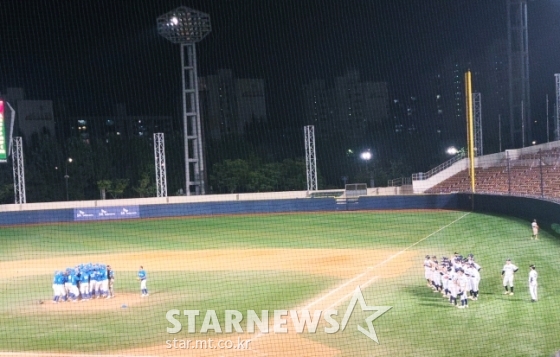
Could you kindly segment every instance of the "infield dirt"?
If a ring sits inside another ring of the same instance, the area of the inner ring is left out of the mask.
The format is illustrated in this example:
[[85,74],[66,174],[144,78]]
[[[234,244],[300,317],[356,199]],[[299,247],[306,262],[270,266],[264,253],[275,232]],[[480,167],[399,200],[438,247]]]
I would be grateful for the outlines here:
[[[149,271],[266,271],[270,270],[307,273],[338,278],[344,282],[295,307],[286,307],[286,309],[300,309],[308,306],[314,310],[323,310],[336,307],[348,300],[357,286],[364,287],[380,279],[400,276],[411,267],[416,260],[418,252],[383,249],[368,250],[363,249],[213,249],[209,250],[175,251],[149,251],[129,253],[102,254],[0,262],[0,278],[15,278],[42,274],[46,271],[52,271],[88,261],[111,264],[115,271],[136,271],[141,264]],[[340,351],[296,334],[243,335],[227,334],[228,339],[251,339],[250,350],[242,351],[233,349],[219,350],[194,350],[168,349],[165,344],[123,351],[117,351],[113,354],[162,356],[183,355],[187,352],[189,356],[284,356],[295,353],[302,356],[337,356]],[[52,304],[47,296],[43,305],[36,304],[29,310],[58,313],[65,311],[95,312],[100,310],[122,308],[123,304],[133,307],[150,303],[151,298],[142,299],[140,295],[118,293],[118,278],[116,283],[116,295],[115,299],[70,303]],[[46,353],[41,356],[56,356],[56,353]],[[153,297],[161,301],[157,295],[157,291],[153,291]],[[294,352],[287,351],[287,346],[291,346]]]

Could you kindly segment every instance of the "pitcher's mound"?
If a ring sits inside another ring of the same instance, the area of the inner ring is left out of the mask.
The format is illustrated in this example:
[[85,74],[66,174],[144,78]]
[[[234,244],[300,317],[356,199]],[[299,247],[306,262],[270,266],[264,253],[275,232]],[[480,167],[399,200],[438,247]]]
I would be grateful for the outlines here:
[[136,294],[126,293],[120,293],[110,299],[101,298],[74,302],[65,302],[53,303],[52,300],[44,300],[44,303],[36,305],[39,311],[45,312],[46,311],[52,311],[57,313],[70,312],[85,312],[83,313],[119,309],[125,310],[143,303],[149,303],[151,296],[143,298],[141,297],[140,293]]

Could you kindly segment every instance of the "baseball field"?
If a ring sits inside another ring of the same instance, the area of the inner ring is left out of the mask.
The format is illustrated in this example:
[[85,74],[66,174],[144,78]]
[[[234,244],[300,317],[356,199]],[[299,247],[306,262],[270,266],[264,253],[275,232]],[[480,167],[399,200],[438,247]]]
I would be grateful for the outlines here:
[[[483,356],[548,356],[560,349],[560,288],[559,239],[543,228],[537,241],[531,239],[530,222],[512,218],[457,211],[431,211],[425,210],[241,215],[33,225],[0,228],[0,355],[21,356],[105,355],[138,356],[438,356],[462,355]],[[469,309],[458,309],[426,286],[423,265],[424,255],[451,256],[455,251],[465,256],[471,253],[482,267],[479,300],[469,302]],[[115,271],[115,298],[52,304],[53,271],[88,262],[110,264]],[[520,268],[515,277],[515,296],[503,295],[501,271],[507,257]],[[530,264],[535,264],[539,275],[539,301],[531,304],[527,281]],[[150,296],[142,298],[136,275],[141,264],[147,271]],[[310,311],[312,321],[298,328],[291,309],[303,317],[303,311]],[[246,322],[252,310],[260,319],[260,327],[251,332]],[[241,314],[240,330],[226,318],[232,310]],[[173,320],[182,324],[182,331],[169,333]],[[167,316],[169,310],[179,310],[172,321]],[[327,311],[333,312],[332,321],[324,318]],[[355,300],[358,286],[363,300]],[[184,310],[200,313],[188,317]],[[372,313],[386,311],[372,320]],[[344,328],[343,317],[350,311]]]

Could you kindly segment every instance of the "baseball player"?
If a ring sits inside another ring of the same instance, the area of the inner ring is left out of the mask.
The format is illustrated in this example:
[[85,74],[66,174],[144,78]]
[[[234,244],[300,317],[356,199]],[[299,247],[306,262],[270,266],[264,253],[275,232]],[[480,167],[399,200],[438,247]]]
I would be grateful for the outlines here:
[[95,264],[94,267],[96,272],[94,280],[95,280],[95,290],[96,298],[98,299],[102,298],[103,293],[102,288],[102,283],[103,275],[101,271],[101,267],[100,264]]
[[430,287],[432,287],[431,278],[431,260],[429,255],[426,255],[425,257],[424,264],[424,268],[425,278],[427,282],[427,286]]
[[465,275],[463,269],[459,269],[458,272],[457,282],[458,292],[458,297],[460,297],[461,303],[461,305],[457,307],[459,308],[468,308],[468,297],[467,292],[469,288],[469,284],[468,279]]
[[443,292],[442,290],[442,295],[446,298],[450,297],[449,283],[450,279],[450,275],[451,267],[446,264],[442,268],[442,286]]
[[108,296],[109,285],[108,280],[108,276],[106,266],[102,265],[100,267],[100,288],[101,296],[105,298],[109,297]]
[[531,239],[534,240],[532,239],[538,240],[538,237],[539,227],[535,218],[531,224],[532,231],[532,235]]
[[478,270],[475,265],[471,263],[471,264],[467,265],[467,267],[465,271],[465,274],[469,277],[471,298],[473,300],[478,300],[478,296],[480,279],[480,274]]
[[463,257],[457,253],[455,253],[455,256],[452,262],[453,268],[456,270],[463,267],[462,266]]
[[90,266],[90,272],[89,295],[91,299],[95,299],[96,297],[96,290],[97,276],[98,272],[94,268],[94,266]]
[[143,267],[144,266],[140,266],[140,270],[138,271],[137,278],[140,282],[141,291],[142,297],[145,297],[149,295],[147,287],[147,276],[146,272]]
[[[514,273],[518,271],[518,267],[513,264],[512,265],[511,259],[508,258],[502,270],[503,281],[503,285],[505,289],[504,294],[514,295],[514,283],[513,285],[514,277]],[[508,284],[511,290],[512,291],[508,292]]]
[[65,295],[62,301],[66,301],[65,302],[70,300],[70,294],[72,283],[71,285],[71,280],[70,276],[71,268],[67,268],[65,272],[64,273],[65,281],[64,279]]
[[62,300],[63,301],[66,296],[65,291],[64,285],[65,281],[65,277],[62,271],[55,271],[53,281],[53,293],[54,291],[53,303],[57,303]]
[[78,283],[79,279],[78,274],[79,273],[78,269],[76,269],[70,272],[69,278],[71,286],[69,295],[72,301],[73,302],[77,302],[80,295],[80,293],[78,287]]
[[529,287],[530,293],[532,300],[530,301],[535,302],[538,300],[537,297],[537,288],[538,284],[537,283],[538,273],[537,273],[535,265],[530,265],[529,280]]
[[438,291],[436,278],[435,273],[436,275],[438,265],[437,256],[433,255],[435,256],[432,256],[430,262],[431,266],[430,271],[430,275],[431,287],[434,291]]
[[115,296],[114,293],[114,279],[115,281],[114,272],[109,264],[108,266],[107,264],[108,287],[108,290],[107,299],[113,298]]
[[458,290],[459,288],[457,282],[458,275],[456,270],[452,267],[447,271],[449,271],[448,283],[449,297],[449,301],[452,305],[457,306],[457,300]]
[[80,270],[79,289],[82,300],[80,301],[85,301],[90,299],[89,285],[90,283],[90,274],[88,270],[84,267]]
[[439,264],[437,260],[432,261],[432,278],[433,284],[435,288],[434,292],[441,292],[442,290],[442,284],[441,277],[440,268]]

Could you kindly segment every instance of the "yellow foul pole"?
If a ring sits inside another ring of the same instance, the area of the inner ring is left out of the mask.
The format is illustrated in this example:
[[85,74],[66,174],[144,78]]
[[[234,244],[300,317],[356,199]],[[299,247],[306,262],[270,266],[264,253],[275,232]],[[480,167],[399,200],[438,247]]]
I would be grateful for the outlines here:
[[466,102],[467,124],[467,142],[468,146],[469,168],[469,172],[471,188],[471,192],[475,194],[475,165],[474,160],[475,156],[474,145],[474,131],[473,108],[472,91],[471,72],[467,71],[465,74],[465,86]]

